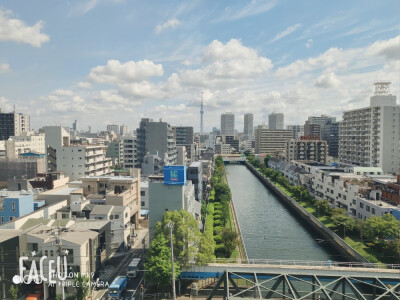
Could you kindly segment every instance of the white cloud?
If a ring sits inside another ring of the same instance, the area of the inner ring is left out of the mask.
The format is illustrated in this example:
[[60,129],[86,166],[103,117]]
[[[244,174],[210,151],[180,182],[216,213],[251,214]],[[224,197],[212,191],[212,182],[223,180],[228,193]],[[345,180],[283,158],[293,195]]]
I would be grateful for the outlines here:
[[305,45],[307,49],[308,48],[311,48],[313,43],[313,39],[308,39],[308,40]]
[[273,68],[270,60],[257,54],[255,50],[251,48],[243,46],[239,40],[233,39],[224,44],[216,39],[207,46],[203,54],[203,67],[199,69],[193,69],[181,70],[179,73],[181,81],[186,84],[195,86],[214,87],[225,87],[234,84],[243,83],[256,78],[266,73]]
[[11,112],[13,110],[13,106],[10,102],[9,100],[4,97],[0,97],[0,108],[1,112]]
[[9,71],[10,71],[10,65],[8,64],[0,64],[0,74],[5,73]]
[[276,35],[270,42],[271,43],[273,43],[289,35],[298,29],[302,26],[300,23],[298,23],[289,27],[282,31],[277,34]]
[[399,60],[400,58],[400,35],[396,37],[388,40],[382,41],[378,41],[369,46],[366,52],[370,55],[384,56],[387,60]]
[[79,82],[77,85],[78,88],[84,89],[88,89],[92,87],[92,84],[91,83],[86,81],[81,81],[83,82]]
[[330,88],[339,86],[340,82],[340,81],[336,75],[332,72],[327,73],[323,74],[317,79],[317,80],[315,84],[316,87],[323,88]]
[[151,77],[156,76],[163,76],[163,68],[161,64],[155,64],[151,61],[147,60],[137,61],[139,62],[130,61],[123,63],[117,60],[109,60],[105,66],[98,66],[92,69],[88,77],[89,82],[95,82],[111,84],[126,84],[132,82],[138,82],[143,81]]
[[12,17],[12,12],[8,10],[5,10],[0,7],[0,41],[13,41],[19,43],[24,43],[29,44],[34,47],[41,47],[43,43],[48,42],[51,38],[40,31],[43,29],[44,21],[39,21],[32,26],[27,25],[24,21]]
[[167,20],[165,23],[156,26],[155,29],[155,33],[158,34],[167,29],[173,29],[177,27],[182,25],[181,21],[180,21],[176,18],[175,18]]
[[[224,12],[215,22],[226,21],[231,21],[238,20],[244,18],[258,15],[266,12],[272,9],[277,5],[278,1],[276,0],[267,1],[263,0],[253,0],[246,5],[239,7],[227,7]],[[243,3],[242,1],[238,3]]]
[[82,1],[80,2],[70,10],[69,15],[84,15],[91,11],[92,10],[101,3],[103,2],[120,3],[125,1],[123,0],[85,0],[87,1]]

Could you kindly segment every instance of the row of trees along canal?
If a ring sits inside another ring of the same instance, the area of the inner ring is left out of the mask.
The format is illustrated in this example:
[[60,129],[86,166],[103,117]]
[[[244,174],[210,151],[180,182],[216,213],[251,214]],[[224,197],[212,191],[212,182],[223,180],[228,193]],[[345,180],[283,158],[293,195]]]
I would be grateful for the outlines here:
[[379,217],[373,216],[365,220],[365,221],[348,216],[346,210],[339,208],[332,208],[328,200],[317,200],[310,196],[306,188],[300,185],[294,186],[278,171],[267,167],[269,156],[264,159],[264,163],[262,163],[247,151],[246,155],[249,163],[265,176],[276,184],[287,194],[321,221],[326,226],[340,236],[351,246],[367,259],[371,262],[381,262],[393,264],[400,264],[400,222],[394,218],[390,213]]
[[184,210],[178,211],[166,211],[163,218],[156,226],[155,232],[145,264],[146,274],[146,279],[153,286],[154,290],[161,291],[165,291],[169,290],[172,280],[172,276],[171,255],[169,243],[170,237],[170,231],[166,224],[173,223],[172,242],[173,240],[174,266],[175,276],[177,279],[182,269],[195,265],[204,265],[216,258],[222,257],[227,258],[237,254],[237,234],[234,229],[232,217],[230,213],[230,208],[231,194],[229,186],[225,182],[225,172],[222,158],[218,157],[215,161],[215,170],[211,182],[212,189],[208,201],[202,205],[202,216],[205,223],[205,228],[204,232],[200,232],[198,228],[198,222],[191,214]]

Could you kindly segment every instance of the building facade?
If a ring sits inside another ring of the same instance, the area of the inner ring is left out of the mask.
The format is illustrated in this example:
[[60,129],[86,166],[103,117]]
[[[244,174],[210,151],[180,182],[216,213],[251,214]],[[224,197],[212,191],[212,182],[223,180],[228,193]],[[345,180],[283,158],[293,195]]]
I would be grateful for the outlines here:
[[283,130],[284,128],[284,114],[282,113],[271,113],[268,117],[268,129],[273,130]]
[[19,113],[4,113],[0,112],[0,140],[8,140],[12,136],[19,136],[25,133],[30,131],[30,116],[25,114]]
[[230,112],[226,112],[225,114],[221,114],[221,134],[223,135],[227,135],[234,136],[235,134],[235,118],[234,114]]
[[39,134],[37,135],[26,132],[21,136],[12,136],[7,140],[5,141],[5,145],[6,157],[11,159],[18,158],[19,154],[31,152],[34,152],[42,154],[46,154],[45,138],[44,134]]
[[343,120],[340,124],[339,157],[340,162],[361,166],[381,167],[384,172],[395,173],[399,171],[399,164],[400,160],[399,155],[400,125],[400,108],[396,101],[396,96],[390,94],[389,89],[390,82],[379,82],[375,84],[375,95],[370,98],[370,106],[363,108],[343,112]]
[[328,146],[326,141],[316,140],[306,140],[308,139],[296,140],[292,139],[287,141],[287,145],[286,156],[287,161],[297,160],[310,161],[314,161],[325,164],[327,163]]
[[271,154],[273,155],[277,153],[282,153],[286,151],[287,146],[286,142],[292,139],[292,130],[272,130],[268,129],[258,128],[255,135],[255,153],[260,154],[260,153]]
[[73,181],[85,176],[94,176],[107,175],[111,174],[111,159],[106,157],[106,153],[107,147],[103,145],[79,145],[77,146],[65,146],[57,149],[56,159],[57,163],[57,171],[62,171]]
[[328,121],[322,128],[321,139],[327,141],[328,147],[328,155],[332,157],[337,158],[338,157],[339,149],[339,122],[332,122]]
[[247,139],[251,139],[254,135],[253,118],[253,114],[251,113],[246,113],[248,114],[244,114],[244,134]]
[[174,137],[174,133],[171,126],[167,123],[160,120],[159,122],[154,122],[150,119],[142,119],[139,127],[137,130],[137,160],[136,167],[141,168],[143,161],[145,156],[149,154],[153,155],[157,155],[163,159],[167,165],[175,165],[177,160],[177,156],[176,143]]

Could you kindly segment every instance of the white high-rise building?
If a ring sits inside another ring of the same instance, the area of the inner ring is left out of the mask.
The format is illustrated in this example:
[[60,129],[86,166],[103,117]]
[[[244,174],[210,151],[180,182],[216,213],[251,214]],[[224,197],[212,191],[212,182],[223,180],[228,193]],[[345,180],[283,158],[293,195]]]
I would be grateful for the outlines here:
[[0,140],[7,140],[11,136],[19,136],[26,132],[30,132],[30,116],[26,114],[11,112],[13,113],[2,113],[0,109]]
[[250,138],[254,136],[253,121],[253,114],[249,113],[248,113],[244,115],[244,135],[248,138]]
[[235,117],[233,113],[229,112],[226,113],[221,115],[221,134],[223,135],[227,135],[234,136],[235,134],[234,123],[235,125]]
[[385,172],[396,173],[399,169],[399,145],[400,133],[399,129],[400,119],[400,107],[396,103],[396,96],[390,94],[389,89],[390,82],[377,82],[375,85],[375,95],[370,98],[370,106],[363,108],[343,112],[343,120],[340,124],[339,143],[339,158],[340,162],[354,165],[370,167],[380,167]]
[[283,130],[284,128],[284,117],[283,113],[271,113],[268,118],[268,129],[273,130]]

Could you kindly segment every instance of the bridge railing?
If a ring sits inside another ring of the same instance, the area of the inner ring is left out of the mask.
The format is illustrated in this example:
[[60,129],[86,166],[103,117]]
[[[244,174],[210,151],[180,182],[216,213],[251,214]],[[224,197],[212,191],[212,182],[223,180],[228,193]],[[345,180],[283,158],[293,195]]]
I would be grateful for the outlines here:
[[400,264],[388,264],[378,263],[356,262],[349,262],[325,261],[316,261],[294,260],[285,260],[263,259],[242,259],[220,258],[216,258],[212,260],[211,259],[210,263],[232,264],[264,264],[268,265],[303,266],[326,267],[338,267],[361,268],[367,268],[390,269],[400,269]]

